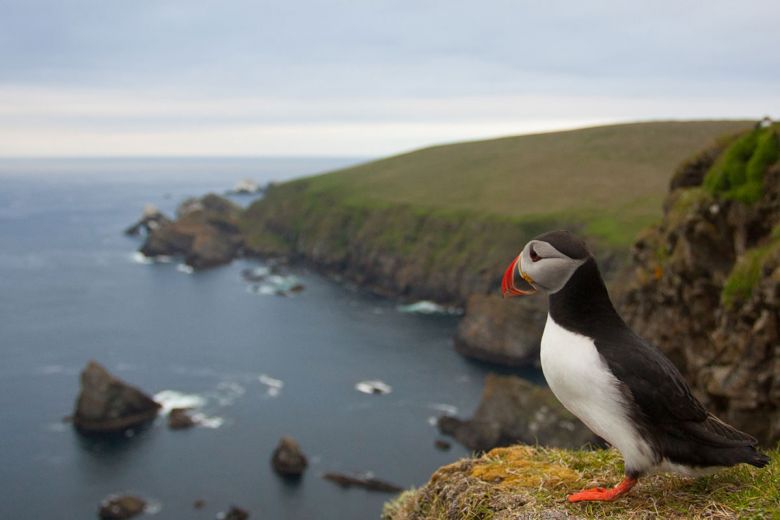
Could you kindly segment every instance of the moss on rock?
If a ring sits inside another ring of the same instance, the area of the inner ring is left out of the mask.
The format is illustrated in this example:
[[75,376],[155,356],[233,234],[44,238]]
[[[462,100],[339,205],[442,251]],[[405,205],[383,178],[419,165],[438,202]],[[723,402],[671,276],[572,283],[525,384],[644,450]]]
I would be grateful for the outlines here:
[[598,518],[770,518],[780,510],[780,452],[771,451],[772,462],[767,468],[758,469],[745,465],[728,469],[710,477],[693,479],[670,475],[659,475],[643,478],[631,493],[614,502],[569,504],[565,499],[568,494],[596,485],[613,485],[622,479],[622,466],[619,454],[614,450],[576,451],[525,446],[495,449],[477,459],[465,459],[443,467],[436,471],[427,484],[418,489],[405,492],[384,506],[383,520],[479,520]]

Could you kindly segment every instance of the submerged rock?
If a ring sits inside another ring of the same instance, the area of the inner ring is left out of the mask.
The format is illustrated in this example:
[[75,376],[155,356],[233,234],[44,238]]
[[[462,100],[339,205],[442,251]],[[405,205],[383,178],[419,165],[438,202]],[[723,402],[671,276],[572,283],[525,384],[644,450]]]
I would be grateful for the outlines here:
[[228,263],[237,256],[244,244],[238,225],[240,207],[225,199],[211,193],[199,199],[188,199],[181,204],[177,211],[177,219],[151,230],[145,242],[140,249],[141,253],[148,257],[169,256],[184,257],[185,263],[195,269],[202,269]]
[[446,416],[441,417],[438,422],[439,430],[444,434],[452,436],[467,448],[479,451],[486,451],[499,446],[505,446],[517,443],[536,444],[553,447],[576,448],[597,443],[598,439],[574,416],[561,405],[549,389],[537,386],[518,377],[489,374],[486,379],[481,401],[473,417],[467,420]]
[[103,520],[123,520],[132,518],[143,513],[147,503],[142,499],[136,496],[126,495],[121,496],[111,495],[102,501],[98,510],[98,516]]
[[197,423],[189,413],[189,409],[185,408],[174,408],[170,410],[168,417],[168,425],[170,429],[187,429],[196,425]]
[[114,377],[101,365],[94,361],[90,361],[81,374],[80,381],[81,387],[73,417],[73,423],[78,430],[87,433],[101,433],[120,432],[154,420],[161,406],[142,391]]
[[249,512],[239,507],[235,506],[231,506],[227,512],[218,513],[217,518],[220,520],[245,520],[249,518]]
[[450,443],[446,441],[441,439],[437,439],[434,443],[434,446],[438,449],[442,451],[447,451],[451,449],[451,445]]
[[340,473],[330,472],[324,474],[323,478],[335,483],[344,488],[359,487],[372,491],[389,492],[396,493],[402,491],[402,487],[392,483],[375,478],[371,475],[348,475]]
[[479,360],[506,366],[518,366],[536,363],[547,311],[545,298],[516,298],[510,301],[505,300],[498,295],[473,294],[468,300],[464,317],[459,324],[454,342],[456,351],[465,356]]
[[298,477],[302,475],[308,464],[306,457],[295,440],[290,437],[282,437],[279,442],[272,455],[271,463],[274,469],[279,475],[287,477]]

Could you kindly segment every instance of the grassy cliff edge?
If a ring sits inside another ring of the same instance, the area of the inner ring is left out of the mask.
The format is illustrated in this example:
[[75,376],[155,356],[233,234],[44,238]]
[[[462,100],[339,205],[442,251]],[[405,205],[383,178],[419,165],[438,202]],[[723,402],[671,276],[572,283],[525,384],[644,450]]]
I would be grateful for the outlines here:
[[383,520],[497,520],[585,518],[776,518],[780,511],[780,451],[774,450],[769,453],[773,461],[765,468],[759,469],[744,465],[722,471],[710,477],[694,479],[665,474],[646,477],[627,495],[611,503],[570,504],[566,502],[566,495],[587,487],[613,485],[622,480],[622,462],[616,450],[573,451],[519,445],[507,448],[497,448],[477,458],[460,460],[437,470],[428,483],[418,489],[407,491],[386,504],[382,516]]

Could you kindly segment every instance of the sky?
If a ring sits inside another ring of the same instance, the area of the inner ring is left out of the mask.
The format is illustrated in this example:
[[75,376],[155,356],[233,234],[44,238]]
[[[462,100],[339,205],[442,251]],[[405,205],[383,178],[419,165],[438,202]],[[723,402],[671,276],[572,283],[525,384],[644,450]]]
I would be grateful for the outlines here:
[[780,3],[775,0],[718,1],[503,1],[355,0],[351,1],[175,0],[0,0],[0,156],[380,156],[438,143],[639,120],[780,117]]

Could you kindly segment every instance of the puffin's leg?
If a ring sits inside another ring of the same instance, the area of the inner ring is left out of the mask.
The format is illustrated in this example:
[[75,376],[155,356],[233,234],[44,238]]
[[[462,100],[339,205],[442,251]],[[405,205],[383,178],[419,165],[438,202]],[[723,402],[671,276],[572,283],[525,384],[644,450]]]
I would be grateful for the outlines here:
[[583,501],[611,501],[627,493],[637,483],[638,479],[634,477],[626,476],[621,483],[612,488],[608,489],[598,487],[584,490],[568,496],[568,501],[573,503]]

